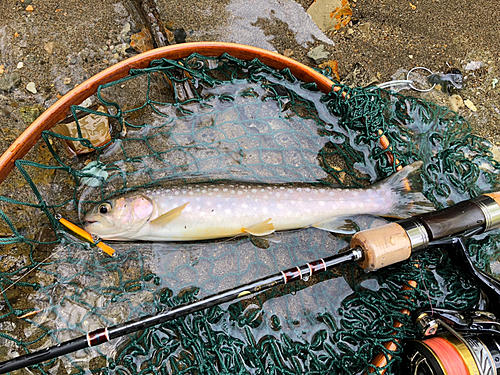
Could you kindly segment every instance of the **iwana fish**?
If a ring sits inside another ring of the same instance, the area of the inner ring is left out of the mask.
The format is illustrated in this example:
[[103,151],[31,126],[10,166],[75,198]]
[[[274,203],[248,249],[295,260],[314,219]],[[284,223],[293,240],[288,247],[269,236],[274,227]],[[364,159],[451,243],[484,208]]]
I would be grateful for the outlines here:
[[412,190],[411,183],[419,179],[420,161],[404,168],[389,178],[366,189],[349,189],[308,186],[273,185],[242,183],[181,185],[177,187],[159,187],[132,192],[96,205],[85,215],[85,229],[91,233],[108,240],[185,241],[212,239],[242,235],[267,236],[274,232],[309,227],[314,227],[334,232],[345,233],[353,232],[352,219],[363,214],[403,218],[433,210],[433,206],[420,192]]

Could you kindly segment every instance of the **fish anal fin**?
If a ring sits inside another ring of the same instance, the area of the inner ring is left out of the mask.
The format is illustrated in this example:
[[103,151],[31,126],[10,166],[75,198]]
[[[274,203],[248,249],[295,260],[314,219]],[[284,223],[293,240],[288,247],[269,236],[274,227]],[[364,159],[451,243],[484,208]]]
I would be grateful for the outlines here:
[[317,223],[311,226],[316,228],[332,232],[342,234],[353,234],[359,229],[353,220],[344,218],[334,218],[334,219],[322,221]]
[[159,216],[155,219],[150,222],[150,224],[157,226],[162,226],[166,225],[175,219],[179,217],[182,211],[189,203],[188,201],[187,203],[186,203],[171,210]]
[[247,228],[242,228],[242,232],[245,233],[255,236],[264,236],[269,235],[275,231],[275,229],[273,223],[271,222],[271,218],[270,218],[255,224]]

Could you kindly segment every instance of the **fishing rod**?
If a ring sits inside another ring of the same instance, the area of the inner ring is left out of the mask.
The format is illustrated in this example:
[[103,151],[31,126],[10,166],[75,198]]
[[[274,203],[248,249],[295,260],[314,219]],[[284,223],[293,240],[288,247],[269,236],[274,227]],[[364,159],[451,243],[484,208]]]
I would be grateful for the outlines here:
[[387,224],[383,226],[358,232],[352,237],[350,249],[332,256],[320,259],[303,265],[288,269],[264,278],[188,303],[167,309],[156,315],[149,315],[109,327],[101,328],[74,339],[46,349],[28,354],[0,363],[0,374],[30,366],[83,349],[99,345],[108,341],[142,330],[212,307],[281,285],[300,280],[308,280],[311,276],[348,264],[356,262],[367,271],[373,271],[405,260],[424,251],[440,240],[471,231],[479,234],[500,227],[500,191],[480,196],[444,209]]

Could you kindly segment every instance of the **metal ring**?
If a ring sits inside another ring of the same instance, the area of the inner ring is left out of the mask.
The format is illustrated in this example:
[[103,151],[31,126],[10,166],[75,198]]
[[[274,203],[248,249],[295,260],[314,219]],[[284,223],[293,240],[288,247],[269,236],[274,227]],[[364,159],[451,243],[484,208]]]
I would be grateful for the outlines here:
[[484,231],[486,232],[499,226],[500,226],[500,207],[497,202],[487,195],[483,195],[473,200],[476,204],[482,211],[485,217],[485,227]]
[[[424,67],[415,67],[408,71],[407,76],[407,80],[413,82],[409,77],[412,72],[416,70],[420,69],[424,70],[429,73],[429,75],[435,74],[429,69]],[[421,92],[428,92],[432,90],[436,85],[435,83],[428,89],[420,89],[414,86],[413,83],[410,83],[409,85],[413,90]]]

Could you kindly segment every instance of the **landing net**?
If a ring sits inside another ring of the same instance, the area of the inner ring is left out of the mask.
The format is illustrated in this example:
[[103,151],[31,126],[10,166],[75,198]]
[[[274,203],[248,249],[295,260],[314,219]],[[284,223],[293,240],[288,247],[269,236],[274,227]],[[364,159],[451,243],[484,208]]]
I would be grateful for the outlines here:
[[[116,257],[110,257],[65,231],[55,218],[56,213],[78,224],[93,204],[138,187],[228,180],[267,183],[309,183],[363,188],[394,173],[398,165],[423,160],[422,176],[426,195],[438,208],[494,190],[499,169],[486,141],[471,134],[468,122],[454,113],[428,102],[378,89],[354,89],[341,85],[325,95],[312,84],[299,81],[286,69],[278,72],[257,60],[245,61],[226,55],[216,59],[195,54],[180,60],[156,60],[147,69],[131,70],[128,77],[100,87],[91,104],[72,107],[73,119],[45,133],[34,149],[0,187],[0,228],[2,251],[0,257],[0,357],[2,361],[76,337],[93,330],[149,314],[338,252],[347,247],[350,239],[312,228],[279,234],[280,243],[263,243],[259,248],[248,238],[187,243],[112,243]],[[89,349],[36,366],[41,373],[68,372],[81,375],[87,371],[120,374],[354,374],[370,368],[371,358],[384,350],[384,342],[414,337],[415,331],[402,309],[413,310],[430,302],[436,307],[465,309],[478,303],[479,291],[452,267],[445,251],[436,250],[413,260],[365,275],[355,265],[195,314]],[[496,258],[496,236],[473,240],[470,249],[483,270]],[[400,348],[387,366],[388,374],[398,373]],[[360,229],[383,224],[382,219],[374,218],[357,221]],[[395,163],[390,161],[379,140],[385,134]],[[409,279],[417,281],[417,289],[400,291]],[[404,323],[402,328],[393,329],[395,320]]]

